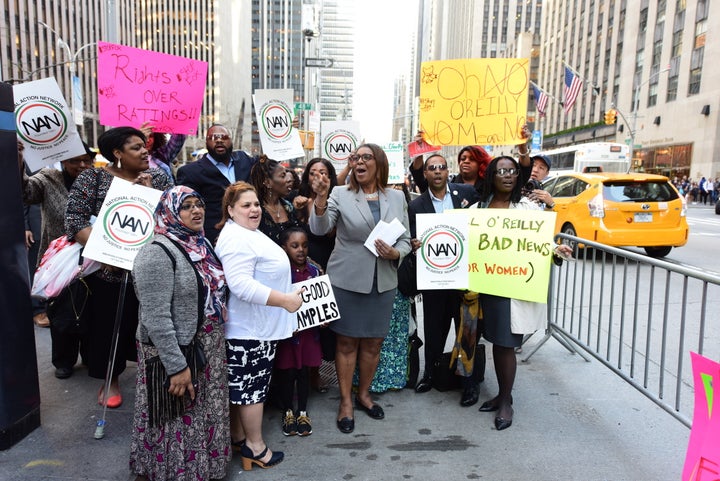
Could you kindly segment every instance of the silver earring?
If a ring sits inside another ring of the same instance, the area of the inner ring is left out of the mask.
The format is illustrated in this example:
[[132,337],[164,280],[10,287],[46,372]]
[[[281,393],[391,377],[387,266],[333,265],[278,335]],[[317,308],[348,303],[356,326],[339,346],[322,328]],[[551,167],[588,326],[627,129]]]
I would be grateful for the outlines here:
[[118,158],[116,160],[116,167],[119,169],[121,169],[121,160],[122,159]]

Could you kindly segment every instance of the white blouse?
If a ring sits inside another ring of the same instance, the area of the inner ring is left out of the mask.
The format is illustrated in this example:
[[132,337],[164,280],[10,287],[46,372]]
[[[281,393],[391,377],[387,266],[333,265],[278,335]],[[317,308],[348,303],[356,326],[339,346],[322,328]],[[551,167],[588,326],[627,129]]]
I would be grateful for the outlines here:
[[215,250],[221,262],[230,291],[227,321],[225,325],[225,337],[229,339],[247,339],[264,341],[285,339],[291,336],[296,322],[296,316],[280,307],[266,306],[267,301],[272,289],[285,293],[291,291],[291,272],[289,259],[284,250],[259,230],[250,230],[228,220],[220,233]]

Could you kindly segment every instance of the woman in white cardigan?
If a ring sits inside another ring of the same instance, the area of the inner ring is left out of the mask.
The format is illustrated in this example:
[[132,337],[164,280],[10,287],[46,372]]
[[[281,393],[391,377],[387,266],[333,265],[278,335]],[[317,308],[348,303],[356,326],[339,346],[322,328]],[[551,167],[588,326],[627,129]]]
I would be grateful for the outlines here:
[[297,311],[302,303],[300,291],[291,291],[291,270],[287,254],[273,241],[258,229],[262,215],[261,206],[254,187],[244,182],[238,182],[227,187],[223,200],[223,217],[217,228],[221,230],[216,247],[216,251],[222,263],[230,293],[225,331],[227,347],[231,412],[231,430],[233,449],[241,452],[244,470],[250,470],[253,464],[266,468],[277,464],[285,458],[283,452],[271,452],[262,438],[263,404],[267,396],[277,342],[291,336],[296,324],[295,317],[291,313]]

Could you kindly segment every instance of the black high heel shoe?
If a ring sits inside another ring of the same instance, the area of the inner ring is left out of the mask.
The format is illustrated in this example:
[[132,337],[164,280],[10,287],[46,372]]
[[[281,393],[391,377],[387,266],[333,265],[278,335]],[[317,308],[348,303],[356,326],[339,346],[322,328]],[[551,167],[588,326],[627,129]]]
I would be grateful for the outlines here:
[[242,445],[240,449],[241,458],[242,460],[243,470],[248,471],[252,469],[253,464],[265,469],[272,467],[280,463],[284,458],[284,453],[279,451],[273,452],[271,458],[266,462],[262,462],[261,459],[265,457],[269,448],[267,446],[259,455],[255,456],[251,449],[246,445]]
[[495,417],[494,422],[495,426],[498,431],[506,429],[512,426],[512,417],[514,414],[514,412],[511,407],[511,414],[510,418]]
[[[477,411],[484,412],[493,412],[499,410],[499,401],[497,397],[483,403]],[[510,399],[510,405],[514,404],[513,403],[512,395]]]
[[243,439],[239,441],[232,441],[232,438],[231,440],[231,445],[232,451],[239,452],[241,451],[241,449],[245,444],[245,439]]

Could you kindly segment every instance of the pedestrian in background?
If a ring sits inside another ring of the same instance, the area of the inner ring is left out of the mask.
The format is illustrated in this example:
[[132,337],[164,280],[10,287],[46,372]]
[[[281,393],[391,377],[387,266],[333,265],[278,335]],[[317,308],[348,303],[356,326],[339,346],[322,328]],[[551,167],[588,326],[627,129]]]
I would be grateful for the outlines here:
[[[93,166],[95,154],[84,141],[85,154],[61,161],[61,171],[51,167],[45,167],[32,176],[28,176],[21,167],[23,174],[23,202],[27,204],[40,204],[42,220],[40,240],[37,261],[38,265],[51,241],[65,234],[65,216],[70,190],[76,178],[85,170]],[[65,379],[71,376],[81,348],[80,332],[65,332],[50,323],[52,346],[52,362],[55,367],[55,376],[60,379]],[[20,159],[22,158],[22,149],[19,149]]]

